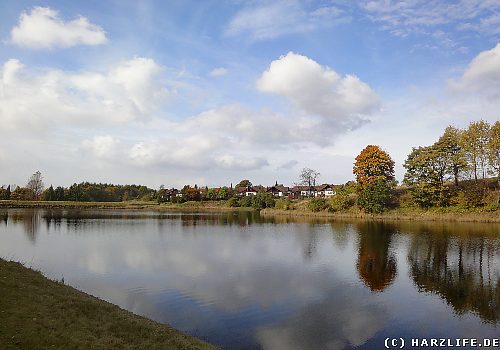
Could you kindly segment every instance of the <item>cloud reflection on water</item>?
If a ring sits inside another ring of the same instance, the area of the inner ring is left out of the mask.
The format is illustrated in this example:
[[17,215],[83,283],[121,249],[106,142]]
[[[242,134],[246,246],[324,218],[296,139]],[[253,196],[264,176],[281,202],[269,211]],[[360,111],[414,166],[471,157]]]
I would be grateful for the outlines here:
[[[414,322],[431,322],[425,314],[421,318],[401,313],[412,301],[415,308],[429,310],[439,317],[440,324],[454,324],[458,333],[467,328],[492,333],[472,319],[457,321],[442,305],[438,298],[431,299],[419,294],[420,290],[431,291],[451,305],[457,313],[473,312],[494,324],[498,318],[498,286],[499,267],[498,250],[499,240],[469,235],[469,226],[450,226],[450,233],[439,225],[435,227],[418,223],[331,222],[319,220],[263,219],[252,213],[194,214],[117,211],[37,211],[35,221],[31,210],[8,211],[7,226],[0,230],[0,253],[6,256],[12,248],[21,260],[33,260],[37,268],[56,278],[63,275],[68,283],[132,311],[162,321],[230,349],[242,347],[272,349],[336,349],[374,346],[380,334],[389,332],[396,322],[419,334]],[[482,288],[490,294],[476,293]],[[441,332],[449,327],[436,326]],[[462,253],[462,267],[457,262]]]

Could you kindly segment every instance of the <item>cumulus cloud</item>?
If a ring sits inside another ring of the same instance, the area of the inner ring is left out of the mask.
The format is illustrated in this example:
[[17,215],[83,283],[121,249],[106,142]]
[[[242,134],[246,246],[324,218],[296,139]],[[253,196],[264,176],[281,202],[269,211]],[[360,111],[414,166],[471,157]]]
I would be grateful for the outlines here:
[[319,28],[349,21],[350,17],[343,11],[337,7],[333,6],[327,6],[307,9],[304,2],[296,1],[288,1],[283,0],[277,1],[261,2],[247,6],[237,13],[230,22],[226,30],[226,35],[233,36],[242,34],[248,35],[255,40],[261,40],[270,39],[288,34],[312,31]]
[[338,124],[348,128],[356,127],[362,122],[363,118],[373,113],[379,108],[379,99],[377,95],[369,86],[354,75],[347,75],[343,77],[328,67],[322,66],[313,60],[305,56],[289,52],[289,53],[272,62],[268,70],[263,73],[256,84],[258,90],[276,94],[286,97],[296,107],[309,115],[321,116],[330,122],[334,121]]
[[480,53],[471,61],[463,73],[461,77],[455,80],[451,80],[449,84],[452,89],[456,91],[471,92],[486,96],[495,97],[500,97],[500,42],[494,48]]
[[219,68],[215,68],[210,72],[210,76],[214,77],[218,77],[223,76],[227,74],[227,69],[222,67],[217,67]]
[[[165,69],[150,58],[135,58],[114,64],[111,68],[99,70],[71,71],[56,69],[31,69],[15,59],[8,60],[0,69],[0,125],[9,131],[10,138],[30,132],[32,137],[40,146],[30,148],[30,152],[43,158],[44,149],[57,149],[56,144],[64,144],[66,159],[82,156],[105,161],[97,162],[116,175],[122,169],[151,176],[147,171],[170,169],[174,180],[188,176],[194,179],[202,170],[207,171],[216,182],[232,173],[245,172],[246,177],[256,170],[272,173],[276,168],[291,169],[299,162],[295,160],[284,163],[290,151],[310,148],[316,150],[333,144],[341,134],[360,125],[376,108],[378,99],[371,89],[357,78],[350,76],[342,77],[332,70],[302,56],[291,53],[271,64],[269,70],[263,73],[258,85],[261,91],[273,92],[289,99],[293,108],[286,113],[267,108],[254,109],[238,103],[222,105],[185,118],[167,119],[168,111],[164,107],[178,81],[166,80]],[[317,89],[315,93],[304,97],[310,89]],[[9,144],[8,140],[0,140],[0,144]],[[372,103],[365,101],[371,95]]]
[[29,125],[32,129],[46,128],[56,123],[88,123],[113,124],[148,119],[164,101],[169,93],[158,78],[162,68],[150,58],[135,58],[130,60],[118,63],[107,71],[102,72],[88,71],[74,73],[53,69],[37,71],[26,69],[20,61],[13,59],[6,61],[0,71],[0,121],[5,128],[21,128]]
[[[300,147],[304,145],[330,145],[339,131],[326,124],[322,126],[321,121],[305,121],[306,118],[285,115],[268,110],[255,111],[238,104],[231,104],[212,109],[186,119],[174,122],[154,124],[156,133],[163,136],[145,139],[138,136],[134,141],[121,140],[120,145],[121,153],[115,153],[116,161],[126,159],[130,165],[146,168],[171,166],[188,169],[221,169],[238,171],[261,169],[271,164],[267,157],[270,148],[286,152],[291,147]],[[84,141],[85,150],[98,157],[106,153],[103,149],[102,144],[112,143],[109,139],[100,137]],[[290,161],[283,165],[283,169],[289,169],[296,165],[298,161]]]
[[97,45],[105,43],[107,40],[104,30],[99,26],[91,23],[87,18],[80,16],[77,18],[66,22],[60,18],[58,11],[47,7],[35,7],[29,12],[23,12],[20,16],[18,24],[11,30],[11,42],[18,46],[36,49],[44,49],[56,47],[66,48],[82,44],[85,45]]

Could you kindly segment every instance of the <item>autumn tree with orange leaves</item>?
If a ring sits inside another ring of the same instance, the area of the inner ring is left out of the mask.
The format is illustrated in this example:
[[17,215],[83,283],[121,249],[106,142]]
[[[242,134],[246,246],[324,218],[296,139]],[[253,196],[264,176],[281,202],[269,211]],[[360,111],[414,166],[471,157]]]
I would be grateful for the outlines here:
[[358,186],[358,205],[368,212],[383,212],[390,202],[391,190],[395,185],[394,168],[394,163],[389,154],[376,145],[368,145],[356,158],[353,170]]

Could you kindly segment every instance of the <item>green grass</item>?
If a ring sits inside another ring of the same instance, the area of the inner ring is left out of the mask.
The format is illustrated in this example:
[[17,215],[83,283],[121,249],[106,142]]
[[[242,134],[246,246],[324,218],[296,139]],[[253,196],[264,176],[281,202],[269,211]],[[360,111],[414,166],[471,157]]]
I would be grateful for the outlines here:
[[179,332],[170,327],[133,314],[118,307],[65,285],[45,278],[42,274],[27,268],[18,263],[10,262],[0,259],[0,349],[160,349],[215,349],[213,346]]

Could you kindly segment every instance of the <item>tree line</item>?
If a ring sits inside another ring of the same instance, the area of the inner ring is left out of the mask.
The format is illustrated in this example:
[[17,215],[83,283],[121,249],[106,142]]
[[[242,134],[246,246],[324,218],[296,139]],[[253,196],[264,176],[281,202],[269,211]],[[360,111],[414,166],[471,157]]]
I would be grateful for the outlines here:
[[[462,206],[467,208],[488,205],[499,206],[498,190],[500,183],[500,120],[491,125],[483,120],[471,122],[467,128],[461,129],[449,125],[436,142],[429,146],[414,147],[404,163],[406,171],[402,186],[396,187],[397,183],[394,176],[394,162],[388,154],[377,146],[369,145],[356,157],[353,172],[356,178],[356,186],[349,193],[355,193],[358,206],[368,212],[381,212],[390,207],[414,205],[424,207]],[[495,177],[495,181],[487,180],[488,175]]]
[[[327,210],[334,211],[343,211],[356,206],[367,212],[381,212],[389,208],[406,206],[433,207],[460,206],[468,208],[488,205],[499,206],[498,191],[500,187],[500,121],[490,124],[483,120],[471,122],[464,130],[449,125],[433,145],[413,147],[404,164],[406,171],[402,184],[398,187],[394,172],[394,162],[388,153],[376,145],[367,145],[355,159],[353,171],[356,180],[336,187],[336,194],[330,198],[314,198],[309,200],[308,208],[313,211]],[[263,186],[253,186],[249,180],[242,180],[236,186],[213,188],[186,185],[180,191],[166,189],[162,186],[158,191],[145,186],[135,185],[119,185],[83,182],[66,187],[51,187],[44,189],[41,172],[36,172],[30,178],[26,186],[13,189],[9,186],[0,188],[0,199],[28,200],[113,202],[132,200],[155,200],[159,202],[176,202],[214,200],[227,200],[229,206],[245,206],[257,208],[276,207],[283,209],[293,209],[292,200],[285,198],[276,200]],[[300,175],[300,184],[310,187],[315,185],[320,172],[305,167]],[[238,196],[238,189],[252,187],[257,192],[257,196]],[[489,175],[496,179],[486,179]]]
[[459,129],[452,126],[447,127],[444,132],[435,143],[429,146],[413,148],[404,165],[406,172],[403,183],[409,187],[412,196],[417,204],[424,207],[437,206],[446,206],[463,202],[468,205],[479,205],[482,199],[488,190],[487,182],[477,180],[486,179],[489,175],[495,177],[500,185],[500,122],[498,121],[491,125],[485,121],[481,121],[471,122],[467,128]]
[[156,190],[140,185],[118,185],[102,183],[92,183],[88,182],[76,183],[68,187],[63,187],[59,186],[55,188],[52,185],[44,189],[43,179],[41,173],[37,170],[30,178],[26,186],[24,187],[19,186],[12,191],[10,186],[0,188],[0,199],[23,200],[67,201],[92,202],[116,202],[132,200],[151,200],[156,198]]

